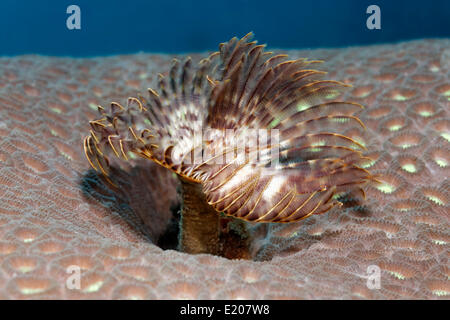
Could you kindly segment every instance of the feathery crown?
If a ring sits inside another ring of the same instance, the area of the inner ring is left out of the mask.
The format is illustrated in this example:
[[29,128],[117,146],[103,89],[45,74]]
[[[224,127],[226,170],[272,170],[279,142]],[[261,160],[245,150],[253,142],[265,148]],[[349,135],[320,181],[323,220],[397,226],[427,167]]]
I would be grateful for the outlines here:
[[320,79],[326,73],[309,67],[320,62],[306,59],[288,60],[287,55],[264,52],[264,45],[256,45],[251,33],[240,39],[234,38],[220,45],[220,50],[200,61],[196,69],[189,58],[182,64],[175,60],[167,78],[160,75],[157,91],[149,88],[147,97],[129,98],[127,108],[113,102],[109,111],[99,106],[101,118],[90,122],[92,128],[91,133],[83,142],[87,158],[94,169],[103,173],[111,183],[108,157],[112,155],[127,160],[131,153],[152,160],[189,180],[201,183],[208,202],[219,212],[249,221],[266,222],[290,222],[325,212],[340,204],[333,196],[345,192],[364,194],[361,186],[374,178],[362,165],[370,159],[363,156],[364,146],[341,133],[353,126],[365,127],[354,114],[363,108],[360,104],[332,100],[343,88],[350,86],[341,82]]

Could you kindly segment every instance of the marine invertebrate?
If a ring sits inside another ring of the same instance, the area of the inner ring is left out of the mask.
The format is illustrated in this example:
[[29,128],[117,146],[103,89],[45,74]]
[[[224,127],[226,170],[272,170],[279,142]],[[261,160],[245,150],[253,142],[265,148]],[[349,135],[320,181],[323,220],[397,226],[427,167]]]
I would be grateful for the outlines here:
[[220,211],[230,217],[253,222],[294,222],[316,214],[321,214],[342,203],[334,197],[344,193],[365,195],[361,186],[375,178],[361,166],[371,160],[362,155],[363,144],[341,133],[354,126],[365,128],[363,124],[354,114],[364,108],[358,103],[337,100],[344,88],[350,86],[342,82],[322,79],[325,72],[310,67],[320,61],[303,59],[288,60],[288,55],[264,52],[264,46],[251,41],[251,33],[240,39],[234,38],[220,45],[220,50],[201,60],[197,69],[193,69],[190,57],[182,65],[175,59],[167,77],[159,75],[158,90],[148,89],[148,97],[129,98],[126,108],[113,101],[109,110],[98,106],[101,118],[91,121],[91,134],[84,139],[85,154],[92,167],[103,174],[110,183],[114,183],[109,167],[111,157],[127,160],[135,156],[143,157],[171,170],[178,176],[181,183],[182,207],[180,246],[182,251],[193,253],[209,253],[241,258],[246,256],[245,227],[232,219],[220,219]]

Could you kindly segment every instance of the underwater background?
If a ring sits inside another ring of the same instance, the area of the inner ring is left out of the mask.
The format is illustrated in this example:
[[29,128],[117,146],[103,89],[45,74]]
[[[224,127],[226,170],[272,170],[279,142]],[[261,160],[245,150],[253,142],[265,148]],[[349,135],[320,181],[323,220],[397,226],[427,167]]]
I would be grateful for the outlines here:
[[[52,0],[31,1],[2,0],[0,4],[0,55],[13,55],[31,53],[50,55],[88,56],[105,55],[121,53],[151,52],[175,53],[214,50],[218,42],[222,42],[234,36],[240,37],[251,31],[255,33],[260,43],[269,43],[272,48],[302,48],[335,47],[393,42],[414,39],[450,36],[450,0],[417,1],[331,0],[299,1],[239,0],[235,1],[179,0],[161,1],[135,0],[131,1],[69,0],[58,1]],[[70,30],[66,27],[67,7],[74,4],[81,8],[81,30]],[[381,30],[369,30],[366,26],[367,15],[366,10],[369,5],[378,5],[381,10]]]

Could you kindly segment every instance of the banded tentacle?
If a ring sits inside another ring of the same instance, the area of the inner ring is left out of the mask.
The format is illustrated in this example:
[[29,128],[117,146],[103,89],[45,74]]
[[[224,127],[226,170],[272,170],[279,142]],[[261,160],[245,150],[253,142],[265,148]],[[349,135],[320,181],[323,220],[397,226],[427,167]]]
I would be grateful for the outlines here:
[[[231,163],[211,164],[206,161],[197,169],[206,172],[207,179],[203,184],[208,201],[216,210],[248,221],[269,222],[292,222],[327,211],[340,203],[334,196],[343,192],[364,194],[361,187],[374,178],[363,167],[369,159],[363,156],[364,146],[342,133],[354,126],[364,129],[362,122],[354,115],[363,108],[358,103],[334,100],[348,85],[338,81],[321,79],[325,72],[314,69],[310,66],[321,62],[303,59],[289,60],[286,55],[274,55],[250,40],[250,35],[239,40],[233,39],[220,47],[222,74],[216,78],[222,80],[213,89],[209,106],[207,125],[212,128],[237,130],[233,139],[239,146],[249,139],[245,136],[252,129],[264,129],[268,131],[267,147],[258,150],[258,156],[252,157],[248,153],[259,146],[250,145],[245,156],[235,158]],[[217,153],[228,153],[230,149],[224,150],[222,141],[218,141],[213,147]],[[277,131],[275,141],[270,131]]]

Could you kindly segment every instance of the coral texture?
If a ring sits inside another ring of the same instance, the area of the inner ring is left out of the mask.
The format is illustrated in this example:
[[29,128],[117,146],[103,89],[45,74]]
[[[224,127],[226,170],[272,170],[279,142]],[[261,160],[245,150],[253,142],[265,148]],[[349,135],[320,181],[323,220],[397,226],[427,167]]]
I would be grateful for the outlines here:
[[[256,298],[349,298],[353,299],[406,298],[449,299],[450,292],[448,253],[450,238],[449,232],[450,94],[450,40],[422,40],[391,45],[287,52],[292,58],[301,57],[326,60],[323,69],[329,71],[328,76],[354,85],[342,98],[367,106],[358,115],[368,129],[349,129],[345,135],[365,144],[375,160],[367,165],[371,172],[382,175],[381,184],[368,188],[363,206],[347,205],[297,223],[254,225],[251,230],[252,254],[255,261],[232,260],[208,255],[193,255],[159,248],[156,243],[167,227],[177,200],[176,181],[170,172],[149,162],[136,159],[112,169],[122,188],[117,189],[106,184],[91,170],[84,156],[82,139],[89,130],[88,120],[97,117],[97,105],[125,99],[157,84],[157,73],[169,69],[172,56],[144,54],[84,59],[25,56],[0,59],[0,298],[106,298],[129,299],[182,298]],[[72,264],[81,267],[81,289],[70,290],[66,287],[67,269]],[[367,267],[377,265],[381,271],[380,289],[369,289],[367,285]],[[196,62],[205,55],[191,55]]]

